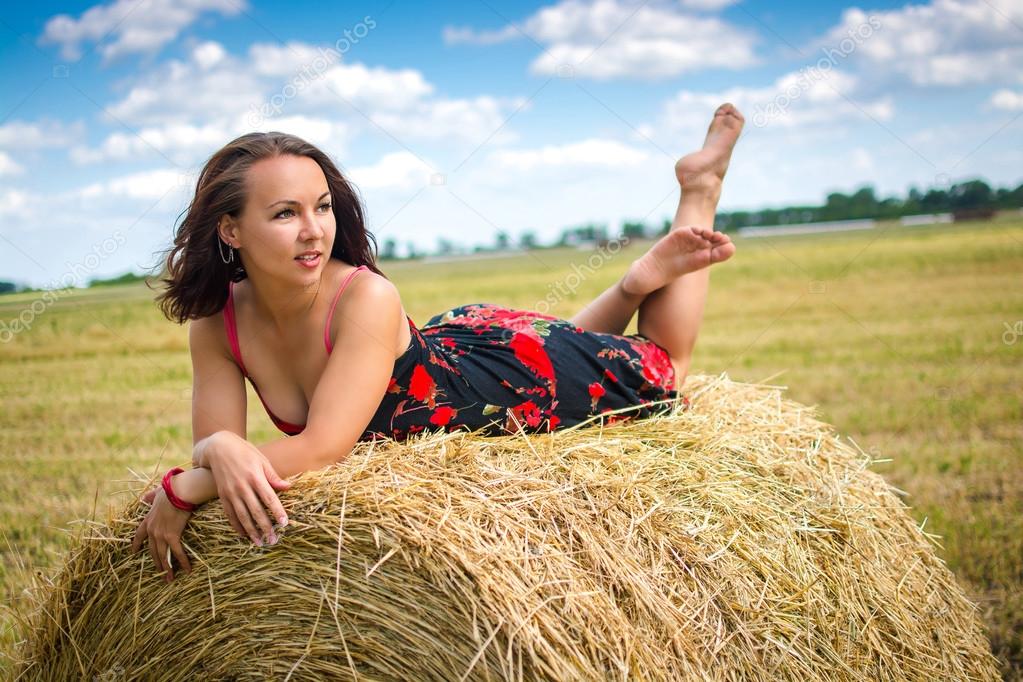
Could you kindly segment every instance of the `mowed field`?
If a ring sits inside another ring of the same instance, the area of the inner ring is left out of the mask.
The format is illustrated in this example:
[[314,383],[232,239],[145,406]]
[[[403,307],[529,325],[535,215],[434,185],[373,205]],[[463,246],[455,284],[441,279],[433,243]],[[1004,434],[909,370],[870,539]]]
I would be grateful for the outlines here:
[[[738,239],[736,257],[712,270],[711,289],[691,373],[728,374],[733,380],[784,385],[789,398],[818,407],[819,415],[878,461],[870,467],[902,492],[915,520],[937,536],[938,550],[979,608],[1006,679],[1023,680],[1023,285],[1023,218],[984,223],[910,228],[884,224],[875,230],[808,236]],[[69,293],[31,317],[31,329],[0,345],[0,544],[3,599],[1,651],[8,655],[21,634],[13,617],[32,574],[51,575],[59,566],[72,533],[109,504],[122,504],[137,486],[132,471],[149,476],[191,460],[190,369],[186,327],[167,322],[152,303],[154,292],[140,284]],[[399,288],[408,314],[419,325],[454,305],[487,301],[569,317],[624,272],[629,262],[649,245],[637,242],[617,251],[544,250],[510,257],[447,263],[386,263],[381,266]],[[249,439],[259,444],[279,436],[249,388]],[[0,320],[8,323],[30,307],[40,294],[0,296]]]

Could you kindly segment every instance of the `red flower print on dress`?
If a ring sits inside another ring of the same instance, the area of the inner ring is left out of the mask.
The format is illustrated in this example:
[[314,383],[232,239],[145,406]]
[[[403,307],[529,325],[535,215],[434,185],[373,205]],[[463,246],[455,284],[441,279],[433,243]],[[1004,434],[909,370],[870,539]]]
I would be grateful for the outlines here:
[[397,393],[401,390],[396,378],[392,376],[389,381],[386,393]]
[[620,358],[624,360],[630,360],[629,355],[623,350],[619,348],[604,348],[597,352],[597,357],[607,359],[611,359]]
[[457,414],[458,411],[448,406],[441,406],[436,409],[431,416],[429,421],[433,424],[441,426],[445,426],[450,422],[451,418]]
[[588,391],[591,398],[591,411],[596,409],[597,403],[602,396],[605,395],[606,391],[602,385],[598,382],[592,382],[588,387]]
[[618,379],[616,375],[608,369],[604,369],[604,373],[607,378],[613,382],[617,383]]
[[417,364],[414,369],[410,382],[408,393],[414,398],[422,402],[426,402],[431,409],[435,407],[435,400],[437,392],[435,381],[422,364]]
[[517,359],[540,376],[552,383],[554,382],[554,370],[551,362],[542,344],[539,340],[524,333],[518,332],[513,335],[509,345],[513,350]]
[[526,401],[518,405],[508,408],[508,416],[505,427],[507,431],[514,433],[518,431],[516,421],[520,424],[524,423],[531,427],[536,427],[541,423],[542,416],[538,407],[533,401]]
[[652,343],[631,343],[630,345],[641,355],[642,371],[644,378],[650,383],[668,390],[675,389],[675,371],[667,352],[662,348]]

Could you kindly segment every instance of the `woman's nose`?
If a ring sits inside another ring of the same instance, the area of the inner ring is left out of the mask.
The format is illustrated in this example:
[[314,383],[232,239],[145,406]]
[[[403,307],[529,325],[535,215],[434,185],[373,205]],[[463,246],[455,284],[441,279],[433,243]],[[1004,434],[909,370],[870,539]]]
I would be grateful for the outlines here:
[[303,235],[312,238],[319,238],[323,236],[324,232],[323,227],[321,226],[317,216],[313,215],[314,216],[306,216],[303,222]]

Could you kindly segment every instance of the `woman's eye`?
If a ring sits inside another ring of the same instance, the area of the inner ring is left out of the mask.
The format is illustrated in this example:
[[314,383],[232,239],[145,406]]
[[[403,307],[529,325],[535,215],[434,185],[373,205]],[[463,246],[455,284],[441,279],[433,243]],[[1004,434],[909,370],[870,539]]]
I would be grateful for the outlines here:
[[[294,213],[293,209],[285,209],[275,214],[274,219],[279,218],[289,213]],[[330,210],[332,205],[330,203],[326,203],[319,206],[320,209]]]

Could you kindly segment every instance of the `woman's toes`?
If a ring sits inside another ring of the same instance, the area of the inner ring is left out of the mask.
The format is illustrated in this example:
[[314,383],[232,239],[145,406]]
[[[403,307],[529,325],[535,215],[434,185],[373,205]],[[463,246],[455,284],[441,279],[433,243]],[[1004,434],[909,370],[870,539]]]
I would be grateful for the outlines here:
[[710,229],[697,228],[701,236],[716,244],[725,243],[729,242],[730,238],[726,234]]
[[711,263],[718,263],[728,259],[735,253],[735,245],[729,242],[717,245],[711,249]]

